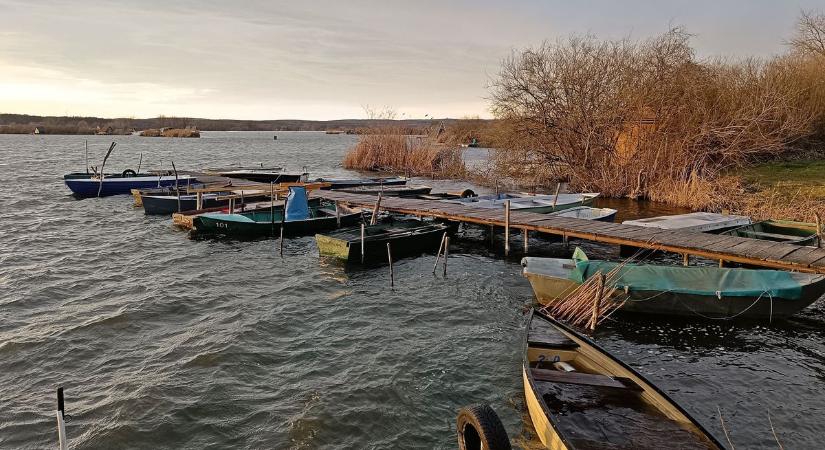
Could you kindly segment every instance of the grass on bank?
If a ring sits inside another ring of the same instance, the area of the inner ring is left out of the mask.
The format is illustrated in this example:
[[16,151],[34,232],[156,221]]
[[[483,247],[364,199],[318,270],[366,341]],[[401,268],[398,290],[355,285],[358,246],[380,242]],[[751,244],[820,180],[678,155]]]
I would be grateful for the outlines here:
[[733,209],[739,212],[761,219],[770,218],[814,222],[816,213],[825,220],[825,160],[773,162],[752,166],[739,171],[733,176],[741,183],[741,189],[729,191],[729,196],[739,196],[740,198]]

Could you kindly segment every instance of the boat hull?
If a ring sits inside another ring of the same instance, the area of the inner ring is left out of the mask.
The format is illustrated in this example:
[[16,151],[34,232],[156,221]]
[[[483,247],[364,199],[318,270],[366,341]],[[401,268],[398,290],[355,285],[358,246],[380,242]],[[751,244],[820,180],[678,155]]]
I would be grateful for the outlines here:
[[[78,177],[67,174],[64,178],[64,182],[76,197],[81,198],[102,197],[107,196],[131,194],[132,189],[149,189],[159,187],[168,187],[176,185],[176,180],[174,176],[148,176],[140,175],[133,177],[125,177],[115,176],[103,179],[102,188],[100,180],[90,178],[90,176]],[[177,181],[178,185],[182,186],[198,181],[194,178],[187,175],[178,177]]]
[[[335,229],[338,225],[338,220],[334,215],[314,218],[305,220],[281,222],[277,220],[273,223],[261,222],[239,222],[224,220],[206,215],[194,217],[193,222],[194,232],[199,235],[220,235],[241,238],[274,237],[280,236],[282,224],[284,229],[284,236],[301,236],[312,235],[322,231]],[[361,219],[360,213],[342,215],[340,218],[341,226],[350,226],[358,223]]]
[[[424,253],[437,251],[445,232],[451,232],[451,227],[447,225],[436,224],[422,225],[418,227],[410,227],[407,233],[392,235],[386,235],[370,236],[364,240],[364,262],[388,262],[387,244],[390,244],[393,259],[417,255]],[[361,245],[360,238],[356,239],[345,237],[339,237],[334,234],[328,235],[316,234],[316,241],[321,255],[335,258],[350,263],[361,263]]]

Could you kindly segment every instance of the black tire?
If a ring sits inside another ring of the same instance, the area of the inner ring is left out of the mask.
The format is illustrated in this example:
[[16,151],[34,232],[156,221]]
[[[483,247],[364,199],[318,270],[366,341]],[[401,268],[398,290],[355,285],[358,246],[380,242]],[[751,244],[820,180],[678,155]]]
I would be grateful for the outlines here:
[[130,169],[127,169],[122,172],[122,177],[124,178],[131,177],[135,177],[137,174],[134,170]]
[[511,450],[510,440],[502,423],[493,409],[488,404],[477,404],[465,407],[460,410],[457,417],[457,425],[458,445],[460,450]]

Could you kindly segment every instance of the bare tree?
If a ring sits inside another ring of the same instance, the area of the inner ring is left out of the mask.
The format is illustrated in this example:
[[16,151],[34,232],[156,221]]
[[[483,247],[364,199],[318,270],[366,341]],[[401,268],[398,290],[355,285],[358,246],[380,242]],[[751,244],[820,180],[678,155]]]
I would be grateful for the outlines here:
[[811,11],[802,11],[796,27],[796,33],[789,43],[795,50],[808,54],[816,54],[820,56],[825,56],[825,14]]

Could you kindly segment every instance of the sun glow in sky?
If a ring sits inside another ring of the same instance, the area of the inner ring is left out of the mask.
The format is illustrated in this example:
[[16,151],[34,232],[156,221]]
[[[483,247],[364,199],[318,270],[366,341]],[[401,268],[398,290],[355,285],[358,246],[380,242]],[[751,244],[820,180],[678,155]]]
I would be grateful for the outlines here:
[[825,0],[775,1],[764,0],[696,1],[459,1],[317,1],[295,2],[254,1],[236,2],[217,1],[133,2],[74,0],[17,1],[0,0],[0,112],[46,115],[84,115],[108,117],[152,117],[160,115],[236,119],[309,119],[364,118],[364,105],[393,107],[402,117],[459,117],[473,115],[488,117],[487,83],[510,51],[575,33],[589,33],[608,38],[628,37],[641,38],[665,31],[670,25],[684,25],[695,37],[693,42],[701,56],[766,56],[784,51],[784,44],[801,9],[825,10]]

